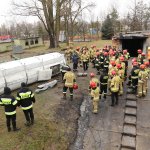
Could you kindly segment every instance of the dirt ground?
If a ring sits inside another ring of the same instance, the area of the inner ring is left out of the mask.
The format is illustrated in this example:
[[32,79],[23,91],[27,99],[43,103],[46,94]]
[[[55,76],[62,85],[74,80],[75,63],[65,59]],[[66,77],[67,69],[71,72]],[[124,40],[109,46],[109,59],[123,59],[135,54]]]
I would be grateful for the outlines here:
[[[25,120],[24,115],[21,108],[17,108],[17,125],[22,130],[16,133],[12,132],[8,133],[6,127],[5,121],[5,117],[3,107],[0,107],[0,150],[67,150],[70,144],[74,142],[76,136],[77,122],[80,115],[79,110],[81,104],[83,99],[84,95],[88,94],[89,77],[77,77],[77,82],[79,85],[79,89],[74,92],[74,100],[72,101],[69,100],[69,92],[66,100],[61,99],[62,95],[62,90],[63,84],[61,81],[61,76],[57,76],[51,80],[58,79],[58,84],[53,88],[35,95],[36,101],[34,105],[35,123],[32,127],[24,127]],[[32,50],[27,50],[22,54],[15,55],[21,58],[29,57],[46,53],[53,51],[48,49],[39,50],[34,49]],[[0,61],[6,61],[14,60],[10,56],[12,52],[9,52],[0,54]],[[33,92],[40,83],[35,83],[29,86]],[[106,41],[102,43],[102,42],[97,41],[94,44],[106,45]],[[12,95],[16,96],[16,91],[14,91]],[[92,67],[90,63],[90,69],[87,71],[90,72]],[[78,72],[83,72],[81,67]],[[84,42],[80,44],[85,44]]]

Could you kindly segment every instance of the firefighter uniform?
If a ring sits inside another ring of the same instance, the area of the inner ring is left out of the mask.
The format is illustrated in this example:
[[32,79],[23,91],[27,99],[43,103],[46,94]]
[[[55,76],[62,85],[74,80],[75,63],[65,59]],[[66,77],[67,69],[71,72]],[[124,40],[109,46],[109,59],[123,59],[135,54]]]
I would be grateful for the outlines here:
[[138,54],[137,60],[140,65],[142,60],[142,55],[140,54]]
[[10,88],[6,87],[4,89],[4,96],[3,94],[0,98],[0,105],[3,106],[4,106],[5,110],[6,120],[8,132],[12,131],[11,130],[11,124],[12,122],[13,131],[16,131],[21,130],[17,128],[16,125],[16,112],[17,100],[11,95],[11,91]]
[[100,72],[100,62],[98,56],[95,60],[95,68],[97,69],[97,73],[99,76]]
[[146,90],[147,84],[146,86],[147,82],[148,74],[147,73],[143,68],[139,73],[138,78],[139,76],[138,81],[138,97],[146,96],[147,88]]
[[101,72],[102,71],[104,67],[104,56],[102,52],[99,57],[100,67]]
[[98,109],[99,99],[99,95],[100,91],[99,87],[95,87],[97,88],[92,88],[91,93],[93,104],[93,113],[98,113]]
[[[120,85],[120,77],[117,75],[116,75],[112,78],[110,86],[110,90],[112,94],[111,95],[112,102],[111,106],[114,106],[114,104],[118,105],[118,96]],[[116,102],[115,100],[116,98]]]
[[71,60],[71,49],[67,48],[66,52],[65,50],[65,55],[67,60],[67,64],[70,64]]
[[89,57],[87,53],[83,53],[81,56],[81,60],[83,63],[83,67],[84,71],[88,70],[88,65]]
[[104,60],[104,68],[107,73],[108,73],[109,64],[109,60],[107,56]]
[[106,99],[107,92],[108,78],[109,78],[107,73],[105,69],[104,70],[101,76],[100,77],[100,94],[101,96],[104,91],[104,98]]
[[19,104],[20,105],[21,105],[23,111],[25,116],[26,121],[25,125],[28,126],[33,125],[34,123],[34,117],[33,108],[33,104],[31,103],[35,103],[35,99],[34,94],[27,86],[24,82],[22,83],[21,84],[21,89],[18,91],[17,96],[16,98]]
[[66,93],[68,88],[69,88],[70,94],[70,100],[73,100],[73,86],[76,81],[75,75],[71,70],[67,70],[69,71],[65,73],[64,78],[64,80],[63,78],[65,85],[64,83],[63,92],[63,96],[64,94],[63,98],[66,99]]
[[134,66],[131,71],[131,80],[133,91],[133,93],[136,93],[137,91],[138,79],[138,75],[140,70],[138,66]]
[[118,70],[118,74],[120,78],[120,82],[119,95],[122,95],[123,93],[123,85],[125,77],[124,75],[125,73],[123,69],[121,68],[119,69]]

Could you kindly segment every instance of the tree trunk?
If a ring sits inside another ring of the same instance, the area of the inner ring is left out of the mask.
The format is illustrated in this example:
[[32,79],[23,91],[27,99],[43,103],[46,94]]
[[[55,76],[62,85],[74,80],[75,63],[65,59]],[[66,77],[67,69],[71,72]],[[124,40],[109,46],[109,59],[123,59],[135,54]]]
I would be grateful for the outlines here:
[[51,35],[49,35],[50,44],[49,48],[55,48],[55,37]]

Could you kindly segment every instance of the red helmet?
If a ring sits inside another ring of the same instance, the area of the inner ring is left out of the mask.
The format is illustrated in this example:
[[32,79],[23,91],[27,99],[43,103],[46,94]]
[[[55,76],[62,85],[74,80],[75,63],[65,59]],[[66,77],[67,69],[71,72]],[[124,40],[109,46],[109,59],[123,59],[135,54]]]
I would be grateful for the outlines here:
[[108,56],[108,52],[104,52],[104,56]]
[[124,57],[120,57],[119,59],[120,61],[124,61]]
[[137,61],[136,58],[133,58],[132,61],[132,63]]
[[91,49],[92,48],[95,46],[91,45]]
[[109,55],[114,55],[114,53],[115,52],[111,51],[110,50]]
[[149,62],[144,62],[145,67],[146,66],[149,66]]
[[145,69],[145,65],[143,64],[141,65],[140,66],[141,69]]
[[76,83],[73,85],[73,89],[76,89],[74,90],[78,89],[78,85]]
[[96,88],[97,86],[98,85],[94,82],[91,82],[90,85],[91,88]]
[[133,61],[133,66],[137,66],[138,64],[139,63],[135,61],[134,63]]
[[138,54],[141,54],[143,52],[141,51],[143,50],[139,49],[137,50]]
[[121,65],[121,64],[118,64],[116,65],[119,70],[122,66]]
[[111,73],[112,75],[116,75],[116,71],[113,70]]
[[90,77],[95,77],[95,74],[94,73],[90,73]]
[[142,56],[145,56],[145,53],[142,53]]
[[81,47],[76,47],[76,50],[79,50],[80,48]]
[[93,45],[93,47],[96,47],[96,45]]
[[123,54],[127,54],[127,50],[123,50]]
[[110,63],[113,67],[114,65],[115,67],[116,63],[115,61],[111,61]]

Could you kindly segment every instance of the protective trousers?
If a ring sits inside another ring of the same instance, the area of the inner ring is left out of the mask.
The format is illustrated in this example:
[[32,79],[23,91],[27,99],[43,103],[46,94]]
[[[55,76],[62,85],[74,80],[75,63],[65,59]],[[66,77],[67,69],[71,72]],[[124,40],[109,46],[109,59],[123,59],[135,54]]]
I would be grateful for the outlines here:
[[136,93],[137,91],[138,79],[138,78],[135,79],[133,78],[131,79],[132,83],[133,92]]
[[16,114],[13,115],[6,115],[6,122],[8,130],[9,132],[11,129],[11,123],[14,131],[16,128]]
[[122,95],[123,93],[123,84],[124,80],[122,78],[120,81],[120,85],[119,89],[120,89],[119,91],[119,95]]
[[118,92],[112,92],[111,98],[112,100],[112,105],[111,103],[112,107],[114,104],[118,105]]
[[93,113],[97,113],[98,112],[98,108],[99,100],[93,100]]
[[146,96],[146,89],[147,91],[146,86],[146,81],[140,81],[142,80],[138,81],[138,95],[139,97]]
[[[70,95],[70,100],[73,100],[73,87],[69,87]],[[63,89],[63,93],[66,97],[66,94],[68,87],[64,86]]]
[[31,108],[27,110],[23,110],[26,120],[28,123],[32,123],[33,124],[34,123],[34,119],[33,108]]
[[88,70],[88,62],[86,61],[87,62],[83,62],[83,69],[84,71]]
[[107,92],[107,84],[101,84],[100,87],[100,94],[101,96],[104,91],[104,98],[106,98]]

